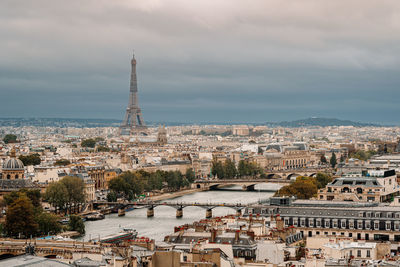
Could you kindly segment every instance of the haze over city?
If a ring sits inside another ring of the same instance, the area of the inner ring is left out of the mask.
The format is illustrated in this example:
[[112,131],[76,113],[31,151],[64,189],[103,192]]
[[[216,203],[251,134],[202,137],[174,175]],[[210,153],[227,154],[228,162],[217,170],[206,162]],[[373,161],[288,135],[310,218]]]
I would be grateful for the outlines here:
[[0,110],[1,117],[31,117],[104,118],[122,119],[128,100],[130,60],[134,48],[137,61],[139,98],[145,121],[216,122],[257,122],[291,120],[317,116],[387,124],[399,124],[400,72],[399,34],[400,26],[400,3],[396,1],[325,1],[317,0],[295,1],[155,1],[1,1],[0,6],[0,97],[3,101]]

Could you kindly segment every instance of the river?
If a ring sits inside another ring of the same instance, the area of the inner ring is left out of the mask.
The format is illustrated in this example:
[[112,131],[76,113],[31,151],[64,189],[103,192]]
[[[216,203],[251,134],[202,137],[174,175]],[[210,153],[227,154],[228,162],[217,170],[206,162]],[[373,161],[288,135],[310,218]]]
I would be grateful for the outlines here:
[[[163,240],[164,236],[173,232],[175,226],[193,222],[205,218],[205,209],[198,207],[194,207],[190,206],[183,209],[183,218],[176,218],[176,209],[166,206],[157,206],[154,210],[154,217],[147,218],[147,208],[138,209],[128,212],[122,218],[115,214],[106,215],[104,220],[85,222],[86,230],[86,235],[82,238],[85,240],[92,239],[119,232],[121,228],[132,228],[138,230],[138,236],[145,236],[159,241]],[[196,192],[194,193],[162,201],[163,202],[195,202],[204,203],[208,202],[213,203],[252,203],[261,199],[265,199],[273,195],[273,192],[262,192],[262,190],[280,189],[281,185],[277,184],[260,184],[255,187],[256,191],[241,191],[241,186],[234,186],[226,187],[225,190]],[[236,213],[233,209],[225,207],[218,207],[213,209],[213,216],[222,216]]]

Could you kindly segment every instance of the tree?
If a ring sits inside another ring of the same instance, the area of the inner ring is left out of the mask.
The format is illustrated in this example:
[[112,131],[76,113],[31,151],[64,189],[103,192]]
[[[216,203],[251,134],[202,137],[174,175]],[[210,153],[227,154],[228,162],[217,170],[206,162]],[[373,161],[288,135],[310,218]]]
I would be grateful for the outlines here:
[[321,155],[320,161],[322,164],[326,164],[327,162],[327,160],[325,156],[323,155]]
[[87,139],[86,139],[81,142],[81,146],[84,147],[94,148],[96,144],[96,140],[91,138]]
[[41,194],[39,189],[21,189],[18,191],[14,191],[7,194],[3,196],[6,205],[9,206],[13,204],[16,200],[23,196],[28,197],[32,203],[34,207],[37,207],[41,205]]
[[117,200],[117,195],[115,191],[111,190],[107,195],[107,201],[110,202],[116,202]]
[[233,161],[227,158],[224,164],[224,169],[225,177],[229,179],[235,178],[237,175],[237,170],[235,165]]
[[350,156],[357,159],[365,161],[369,159],[378,152],[375,151],[373,150],[366,151],[362,150],[357,150],[359,151],[352,152]]
[[300,176],[296,178],[296,181],[291,184],[287,186],[285,186],[278,190],[275,194],[275,196],[294,196],[298,198],[299,199],[309,199],[317,194],[318,190],[317,184],[315,179],[311,177]]
[[331,168],[335,168],[335,167],[337,163],[336,155],[333,151],[330,159],[330,165],[333,167]]
[[110,148],[106,146],[97,146],[96,150],[98,151],[96,152],[109,152],[110,150]]
[[66,187],[63,183],[57,182],[52,182],[47,188],[44,197],[51,205],[57,209],[64,210],[68,202],[68,192]]
[[329,183],[332,181],[332,177],[330,175],[323,173],[317,173],[315,180],[316,179],[318,189],[323,188]]
[[215,159],[212,163],[212,167],[211,171],[214,177],[216,176],[220,179],[223,179],[225,177],[224,168],[221,162],[216,160]]
[[71,215],[70,218],[69,222],[68,227],[70,231],[76,231],[80,233],[82,236],[85,232],[85,226],[83,221],[81,217],[76,215]]
[[37,220],[39,232],[42,235],[46,235],[50,233],[52,234],[56,234],[60,232],[61,230],[61,226],[56,215],[44,212],[43,212],[38,216]]
[[343,153],[342,155],[341,153],[340,160],[341,163],[345,161],[345,157]]
[[41,162],[40,155],[36,153],[28,155],[25,155],[27,156],[21,155],[19,157],[19,158],[23,163],[25,166],[32,165],[39,165]]
[[16,143],[17,141],[17,136],[13,134],[7,134],[3,139],[4,143],[7,144],[12,143]]
[[20,192],[25,193],[27,197],[31,200],[33,206],[36,207],[41,207],[41,200],[42,196],[40,190],[41,189],[21,189]]
[[243,177],[243,176],[247,175],[248,171],[246,161],[242,160],[240,160],[238,164],[238,173],[239,177]]
[[59,159],[58,161],[57,159],[54,165],[57,166],[66,166],[72,163],[67,159]]
[[81,178],[74,176],[67,176],[58,181],[64,185],[67,191],[67,205],[71,208],[72,204],[76,207],[77,204],[85,203],[84,185],[83,181]]
[[186,170],[185,176],[187,180],[191,183],[193,183],[195,179],[195,173],[193,169],[194,168],[190,168]]
[[12,203],[8,208],[6,215],[6,220],[5,229],[9,236],[15,237],[22,233],[25,237],[29,237],[31,235],[35,235],[38,229],[38,225],[35,220],[34,215],[34,211],[33,213],[34,208],[29,198],[23,195],[22,195]]

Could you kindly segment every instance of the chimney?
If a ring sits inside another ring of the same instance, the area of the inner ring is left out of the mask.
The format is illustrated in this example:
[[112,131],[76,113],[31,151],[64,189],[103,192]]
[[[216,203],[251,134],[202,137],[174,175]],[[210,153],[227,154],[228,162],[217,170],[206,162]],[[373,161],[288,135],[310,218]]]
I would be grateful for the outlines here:
[[247,231],[247,235],[249,236],[251,240],[254,240],[255,235],[253,231]]
[[235,243],[238,243],[239,241],[240,230],[236,230],[235,233]]
[[211,228],[211,240],[210,241],[211,243],[215,243],[216,242],[217,230],[213,228],[212,230]]
[[278,231],[280,231],[284,230],[284,222],[278,214],[276,217],[276,226]]

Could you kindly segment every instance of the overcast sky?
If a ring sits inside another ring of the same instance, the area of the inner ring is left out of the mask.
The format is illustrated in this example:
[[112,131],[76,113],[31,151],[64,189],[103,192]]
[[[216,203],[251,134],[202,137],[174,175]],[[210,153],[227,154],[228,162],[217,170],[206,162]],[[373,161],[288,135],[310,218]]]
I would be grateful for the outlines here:
[[0,8],[0,117],[33,117],[108,118],[122,119],[128,102],[130,69],[130,60],[134,48],[137,61],[139,99],[145,121],[211,122],[254,122],[292,120],[314,116],[347,119],[367,122],[400,123],[400,1],[396,0],[336,0],[262,0],[242,1],[230,0],[61,0],[37,0],[33,1],[1,0]]

